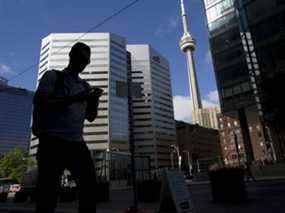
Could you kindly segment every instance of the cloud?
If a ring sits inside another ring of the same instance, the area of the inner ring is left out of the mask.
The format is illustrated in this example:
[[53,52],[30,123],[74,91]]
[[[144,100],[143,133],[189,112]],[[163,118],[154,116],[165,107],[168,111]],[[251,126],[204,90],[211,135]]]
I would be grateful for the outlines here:
[[212,59],[212,55],[210,49],[208,49],[208,50],[205,54],[204,59],[204,63],[208,66],[212,66],[213,62]]
[[15,56],[15,52],[12,52],[12,51],[7,54],[11,57]]
[[[192,122],[192,111],[191,98],[188,96],[174,96],[173,100],[174,110],[174,116],[176,120],[182,121],[190,123]],[[209,92],[206,96],[206,98],[202,100],[203,107],[206,108],[215,107],[219,106],[219,103],[218,94],[217,90],[216,90]]]
[[192,120],[192,110],[190,97],[182,96],[176,96],[173,98],[174,112],[174,116],[176,120],[184,121],[187,122],[191,122]]
[[172,32],[177,28],[179,20],[179,16],[173,16],[169,18],[166,23],[163,23],[158,26],[154,34],[156,35],[154,36],[163,36]]
[[217,103],[215,104],[219,104],[219,98],[218,91],[216,90],[212,90],[214,91],[210,91],[207,95],[207,98],[212,102]]
[[0,74],[14,74],[14,73],[10,67],[4,64],[1,64],[0,62]]

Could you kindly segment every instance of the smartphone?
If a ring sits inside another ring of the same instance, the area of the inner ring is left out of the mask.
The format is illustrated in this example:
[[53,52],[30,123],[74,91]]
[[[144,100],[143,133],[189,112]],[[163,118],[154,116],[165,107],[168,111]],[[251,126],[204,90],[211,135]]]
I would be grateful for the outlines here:
[[100,97],[102,95],[103,91],[101,88],[95,87],[91,89],[90,93],[96,95],[94,96]]

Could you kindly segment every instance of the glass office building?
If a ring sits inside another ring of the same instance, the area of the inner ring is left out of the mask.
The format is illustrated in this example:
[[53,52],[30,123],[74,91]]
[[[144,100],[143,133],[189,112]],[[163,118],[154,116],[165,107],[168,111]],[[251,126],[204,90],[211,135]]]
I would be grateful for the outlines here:
[[239,108],[246,108],[254,104],[254,101],[249,74],[247,67],[246,59],[244,55],[243,45],[240,33],[238,17],[237,19],[234,4],[234,0],[204,0],[210,38],[210,43],[218,89],[220,97],[222,112],[225,113],[231,113]]
[[[96,151],[100,151],[110,150],[114,148],[123,151],[129,151],[128,101],[127,92],[127,73],[126,50],[126,42],[124,38],[110,33],[88,33],[79,40],[91,47],[91,62],[79,76],[86,80],[92,86],[96,86],[101,88],[105,91],[100,99],[98,115],[94,122],[91,123],[87,121],[84,126],[84,138],[90,150]],[[54,34],[49,35],[42,40],[38,78],[38,81],[46,71],[54,69],[61,70],[65,68],[68,64],[69,58],[68,54],[71,48],[77,40],[83,34],[79,33],[70,33]],[[31,144],[31,154],[36,153],[37,140],[32,137]]]
[[25,151],[28,151],[30,131],[30,120],[31,116],[32,104],[33,92],[24,89],[8,86],[3,78],[0,78],[0,156],[15,148],[19,148]]
[[151,158],[151,165],[153,168],[166,167],[171,167],[170,156],[170,145],[176,143],[176,130],[173,109],[169,62],[160,54],[149,45],[127,45],[127,49],[131,56],[132,78],[132,84],[140,84],[142,88],[142,96],[140,96],[133,98],[133,127],[134,141],[137,155],[148,156]]
[[245,146],[247,153],[248,160],[251,161],[256,158],[254,152],[255,146],[260,146],[260,141],[250,137],[249,127],[256,128],[260,125],[260,121],[255,98],[254,97],[254,88],[251,81],[250,74],[247,64],[247,57],[245,57],[245,53],[240,26],[239,18],[236,14],[235,4],[235,0],[204,0],[205,11],[208,25],[210,46],[214,64],[214,68],[221,105],[221,110],[224,115],[241,119],[242,128]]

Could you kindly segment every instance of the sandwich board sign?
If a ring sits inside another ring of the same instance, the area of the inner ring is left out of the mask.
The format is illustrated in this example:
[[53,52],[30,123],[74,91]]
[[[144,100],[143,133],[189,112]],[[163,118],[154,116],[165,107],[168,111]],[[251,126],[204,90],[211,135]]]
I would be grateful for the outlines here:
[[158,213],[175,213],[173,212],[180,213],[194,213],[194,210],[193,205],[191,200],[191,196],[188,188],[187,187],[183,173],[179,171],[171,170],[164,170],[163,178],[162,182],[161,195]]

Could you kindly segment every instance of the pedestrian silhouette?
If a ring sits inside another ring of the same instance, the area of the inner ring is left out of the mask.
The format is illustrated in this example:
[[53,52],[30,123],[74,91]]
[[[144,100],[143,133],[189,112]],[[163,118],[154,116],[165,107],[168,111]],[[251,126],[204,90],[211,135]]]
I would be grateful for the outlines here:
[[84,80],[79,77],[79,73],[81,73],[90,62],[91,48],[84,43],[78,42],[71,49],[69,56],[69,64],[63,71],[52,70],[45,73],[41,79],[34,97],[33,126],[32,125],[33,134],[39,137],[39,142],[37,154],[38,168],[37,198],[36,207],[36,213],[53,213],[57,205],[57,200],[61,186],[61,177],[65,169],[69,170],[75,179],[77,187],[80,213],[96,212],[95,195],[96,176],[91,154],[86,144],[83,139],[83,128],[85,118],[91,123],[96,118],[99,100],[102,93],[101,89],[92,87]]
[[255,182],[256,180],[252,172],[251,167],[251,163],[247,161],[245,164],[246,174],[246,180],[249,181],[251,180]]

